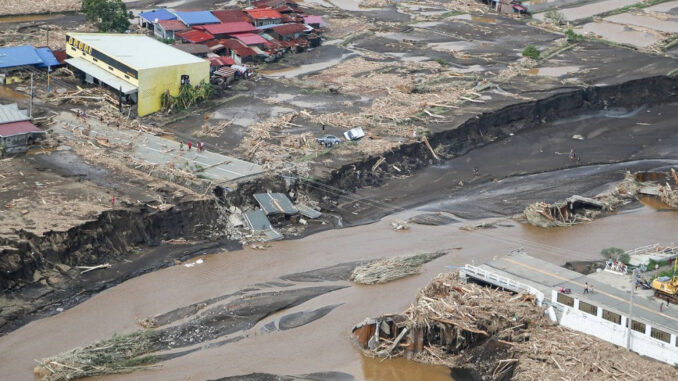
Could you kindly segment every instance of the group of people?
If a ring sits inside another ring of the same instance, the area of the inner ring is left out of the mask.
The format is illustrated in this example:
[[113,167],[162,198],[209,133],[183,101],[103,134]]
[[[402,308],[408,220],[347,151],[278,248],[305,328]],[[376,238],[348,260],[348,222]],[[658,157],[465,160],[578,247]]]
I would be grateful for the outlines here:
[[[206,145],[202,142],[198,142],[196,146],[198,152],[204,152],[205,146]],[[193,146],[193,143],[190,141],[188,141],[186,145],[187,145],[188,151],[191,151]],[[180,150],[184,151],[183,150],[183,147],[184,145],[182,141],[180,144]]]

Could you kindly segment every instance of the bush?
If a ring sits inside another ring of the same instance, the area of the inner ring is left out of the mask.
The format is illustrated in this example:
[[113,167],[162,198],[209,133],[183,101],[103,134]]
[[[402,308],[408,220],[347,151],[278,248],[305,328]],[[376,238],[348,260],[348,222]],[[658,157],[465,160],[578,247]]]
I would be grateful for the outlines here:
[[449,65],[448,61],[442,58],[435,58],[434,61],[438,63],[441,66],[445,67]]
[[126,31],[130,24],[131,12],[128,12],[125,4],[120,0],[83,0],[82,5],[82,10],[86,17],[86,20],[96,24],[101,32],[109,32],[113,31],[121,33]]
[[539,59],[540,53],[540,52],[535,46],[530,44],[523,50],[522,55],[525,57],[531,58],[537,60],[535,59]]
[[563,25],[565,22],[565,18],[564,14],[559,11],[555,10],[552,10],[545,13],[545,20],[547,20],[553,24],[556,25]]
[[585,36],[575,33],[572,29],[568,29],[565,33],[567,40],[568,43],[574,43],[578,42],[583,41],[584,37]]

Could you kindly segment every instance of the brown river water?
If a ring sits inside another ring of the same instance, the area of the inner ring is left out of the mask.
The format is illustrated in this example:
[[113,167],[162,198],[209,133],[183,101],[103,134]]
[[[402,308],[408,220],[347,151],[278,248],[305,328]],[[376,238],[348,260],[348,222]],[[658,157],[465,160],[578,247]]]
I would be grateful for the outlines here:
[[[324,267],[343,262],[455,248],[462,248],[423,266],[422,274],[378,286],[353,286],[322,295],[298,306],[264,319],[248,332],[244,340],[219,347],[202,350],[164,362],[156,369],[96,378],[102,380],[204,380],[255,372],[295,375],[313,372],[336,371],[350,373],[360,380],[394,381],[449,380],[449,371],[443,367],[432,367],[400,359],[385,361],[363,358],[353,346],[349,337],[351,327],[365,318],[403,311],[414,298],[416,292],[438,274],[465,263],[481,263],[522,246],[531,255],[559,264],[572,260],[596,260],[602,248],[613,246],[627,249],[656,242],[667,243],[675,239],[678,232],[678,213],[658,211],[650,206],[644,206],[586,224],[548,230],[520,225],[507,219],[501,223],[512,225],[470,232],[458,230],[462,223],[439,226],[412,225],[407,231],[393,231],[390,221],[418,214],[413,209],[372,224],[323,232],[299,240],[275,242],[265,250],[248,249],[232,252],[223,252],[202,256],[203,263],[191,267],[175,266],[134,278],[101,293],[73,308],[51,317],[36,321],[0,338],[0,380],[33,380],[34,360],[109,337],[115,333],[126,333],[138,329],[137,320],[212,297],[236,291],[256,283],[273,281],[282,275]],[[294,329],[263,334],[259,327],[285,314],[339,303],[343,304],[321,319]],[[328,282],[322,285],[347,282]]]

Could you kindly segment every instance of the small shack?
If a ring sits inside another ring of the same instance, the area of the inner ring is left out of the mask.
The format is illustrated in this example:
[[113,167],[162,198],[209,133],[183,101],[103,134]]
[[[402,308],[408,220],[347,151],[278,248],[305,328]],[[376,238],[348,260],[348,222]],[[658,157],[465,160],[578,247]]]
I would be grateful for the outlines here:
[[155,24],[160,21],[169,20],[176,20],[177,18],[175,15],[166,9],[162,9],[152,10],[154,11],[141,12],[139,15],[139,25],[143,28],[153,29]]
[[165,40],[175,40],[176,38],[175,33],[185,31],[189,29],[179,20],[161,20],[154,23],[154,34],[158,39]]
[[25,110],[20,110],[15,102],[14,104],[0,105],[0,158],[6,154],[13,154],[25,152],[29,146],[44,138],[45,132],[41,130],[31,123]]
[[282,22],[282,15],[277,11],[273,9],[269,8],[256,8],[254,9],[249,9],[245,10],[245,11],[252,21],[252,22],[256,27],[279,24]]

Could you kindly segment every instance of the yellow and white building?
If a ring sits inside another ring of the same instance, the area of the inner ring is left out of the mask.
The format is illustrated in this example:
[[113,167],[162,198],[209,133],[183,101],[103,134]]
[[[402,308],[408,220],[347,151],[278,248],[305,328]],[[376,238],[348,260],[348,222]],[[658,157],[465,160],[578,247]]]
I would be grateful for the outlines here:
[[101,83],[121,92],[126,98],[136,102],[139,117],[161,110],[161,95],[168,89],[171,95],[177,95],[182,84],[187,81],[194,86],[203,81],[209,81],[209,62],[144,35],[125,34],[82,33],[69,33],[66,35],[67,45],[66,52],[69,57],[66,62],[84,74],[84,80],[90,83]]

